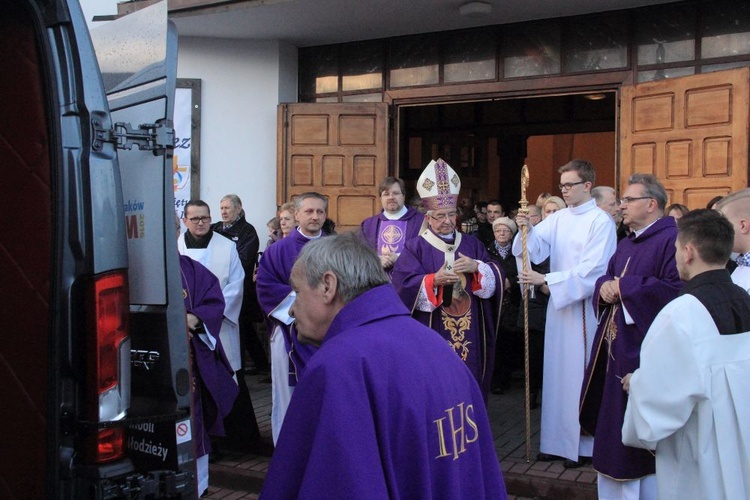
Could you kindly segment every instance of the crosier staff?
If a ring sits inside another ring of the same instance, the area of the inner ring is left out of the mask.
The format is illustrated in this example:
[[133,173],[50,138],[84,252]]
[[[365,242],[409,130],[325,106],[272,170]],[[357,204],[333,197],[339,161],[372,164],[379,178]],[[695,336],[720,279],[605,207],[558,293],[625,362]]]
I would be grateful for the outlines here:
[[[525,391],[524,397],[525,405],[525,427],[526,461],[530,463],[531,447],[530,439],[531,435],[530,396],[530,372],[529,349],[529,319],[528,315],[529,295],[530,289],[533,293],[533,289],[529,283],[523,283],[523,290],[524,335],[524,347]],[[526,190],[529,184],[529,173],[527,165],[523,165],[521,173],[521,198],[519,202],[519,214],[528,217],[528,202],[526,198]],[[522,268],[525,270],[530,268],[527,244],[528,225],[524,223],[521,227],[522,247]]]

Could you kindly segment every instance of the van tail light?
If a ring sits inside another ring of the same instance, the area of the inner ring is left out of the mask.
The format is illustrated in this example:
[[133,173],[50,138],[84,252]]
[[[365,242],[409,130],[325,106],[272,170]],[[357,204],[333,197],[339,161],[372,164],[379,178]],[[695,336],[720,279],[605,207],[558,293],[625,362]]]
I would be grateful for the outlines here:
[[[86,388],[87,393],[89,422],[98,423],[109,422],[123,419],[129,406],[130,394],[130,349],[129,326],[129,299],[127,273],[123,270],[94,276],[87,291],[88,295],[87,302],[88,328],[86,334],[88,368]],[[108,462],[122,458],[124,437],[123,427],[109,425],[105,427],[91,426],[90,434],[86,437],[89,461]]]

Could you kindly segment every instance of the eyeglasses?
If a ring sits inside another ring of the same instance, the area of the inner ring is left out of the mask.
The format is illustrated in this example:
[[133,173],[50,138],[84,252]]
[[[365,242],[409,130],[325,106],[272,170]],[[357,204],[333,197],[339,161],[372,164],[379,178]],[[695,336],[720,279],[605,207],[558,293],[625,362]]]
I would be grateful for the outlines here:
[[648,199],[654,199],[651,197],[645,196],[647,197],[625,197],[619,200],[619,201],[621,205],[630,203],[637,200]]
[[569,183],[559,184],[558,186],[560,190],[561,191],[566,190],[570,190],[573,186],[581,184],[583,184],[587,181],[578,181],[580,182]]
[[187,219],[192,223],[195,224],[203,223],[207,223],[210,222],[211,218],[210,216],[203,216],[201,217],[195,217]]
[[449,218],[453,219],[457,217],[457,212],[450,212],[446,214],[433,215],[429,215],[429,217],[436,221],[441,222]]

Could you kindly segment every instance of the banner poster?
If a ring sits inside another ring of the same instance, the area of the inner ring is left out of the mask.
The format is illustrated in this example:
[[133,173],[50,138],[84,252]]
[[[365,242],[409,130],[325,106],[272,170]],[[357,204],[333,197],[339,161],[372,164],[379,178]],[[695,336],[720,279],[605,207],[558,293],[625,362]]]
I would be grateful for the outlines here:
[[193,88],[177,88],[175,96],[174,118],[175,140],[175,146],[173,154],[173,170],[175,205],[175,212],[181,221],[184,214],[184,207],[191,197],[191,188],[192,122],[192,100]]

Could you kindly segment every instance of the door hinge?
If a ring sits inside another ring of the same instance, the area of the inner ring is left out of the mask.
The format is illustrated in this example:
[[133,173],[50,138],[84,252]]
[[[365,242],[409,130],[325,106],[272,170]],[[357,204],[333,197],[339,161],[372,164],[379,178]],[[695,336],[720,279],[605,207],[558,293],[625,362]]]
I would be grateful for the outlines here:
[[173,149],[175,132],[171,120],[163,119],[153,124],[142,124],[134,129],[130,123],[119,122],[115,123],[112,129],[105,129],[100,119],[94,118],[92,122],[94,140],[91,147],[96,151],[101,151],[104,142],[114,143],[117,149],[125,149],[130,150],[135,145],[141,150],[153,151],[155,155],[163,154],[166,149]]

